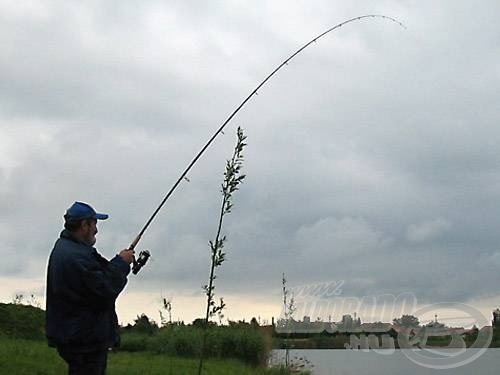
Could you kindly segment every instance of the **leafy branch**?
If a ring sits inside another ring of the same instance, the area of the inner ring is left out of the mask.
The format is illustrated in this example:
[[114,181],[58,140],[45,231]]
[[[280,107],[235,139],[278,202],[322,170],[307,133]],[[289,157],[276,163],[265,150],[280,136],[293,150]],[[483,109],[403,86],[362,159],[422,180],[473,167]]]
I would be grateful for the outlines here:
[[[293,315],[296,309],[295,302],[293,294],[288,302],[287,298],[290,293],[286,286],[287,281],[285,277],[285,273],[283,273],[282,278],[283,303],[284,319],[283,323],[285,328],[290,324],[293,319]],[[290,345],[288,341],[289,333],[288,332],[286,338],[284,339],[285,353],[285,367],[289,368],[290,364]]]
[[166,317],[164,317],[161,309],[159,310],[160,318],[162,326],[173,323],[172,322],[172,299],[170,298],[168,299],[164,297],[162,297],[162,302],[163,306],[162,307],[168,314],[168,320],[167,322]]
[[243,155],[243,150],[246,145],[245,141],[246,137],[241,127],[237,128],[237,140],[232,157],[226,161],[226,166],[224,174],[224,179],[221,185],[222,201],[219,216],[217,231],[214,240],[210,240],[209,243],[211,254],[211,263],[209,279],[207,284],[202,287],[207,297],[206,312],[204,322],[204,332],[198,372],[201,375],[203,362],[204,350],[206,343],[207,330],[209,319],[217,314],[221,320],[223,316],[221,311],[226,307],[223,298],[219,298],[219,303],[215,303],[215,291],[216,269],[222,265],[226,258],[226,253],[224,247],[227,237],[221,234],[224,217],[231,212],[233,205],[232,201],[233,195],[239,189],[239,185],[244,181],[245,175],[241,173],[244,158]]
[[292,317],[296,309],[293,294],[291,297],[289,302],[287,304],[287,298],[290,293],[290,292],[286,287],[286,283],[287,281],[285,277],[285,273],[284,272],[282,278],[283,298],[284,310],[285,320],[287,324]]

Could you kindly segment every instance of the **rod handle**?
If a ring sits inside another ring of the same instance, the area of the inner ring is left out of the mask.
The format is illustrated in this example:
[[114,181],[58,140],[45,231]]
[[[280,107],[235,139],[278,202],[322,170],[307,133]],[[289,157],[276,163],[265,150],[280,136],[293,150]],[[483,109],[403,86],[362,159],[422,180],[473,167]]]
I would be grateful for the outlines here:
[[141,238],[141,235],[138,235],[134,240],[130,246],[129,246],[128,250],[134,250]]

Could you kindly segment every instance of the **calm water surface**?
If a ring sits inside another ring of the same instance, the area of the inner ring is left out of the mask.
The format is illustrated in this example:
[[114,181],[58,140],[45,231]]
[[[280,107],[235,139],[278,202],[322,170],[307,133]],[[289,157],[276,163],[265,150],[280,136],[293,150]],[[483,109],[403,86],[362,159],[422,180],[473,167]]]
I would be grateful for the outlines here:
[[[399,374],[432,375],[440,374],[459,375],[489,375],[500,374],[500,349],[487,349],[481,356],[470,363],[457,368],[447,369],[433,369],[420,366],[408,359],[402,350],[397,350],[393,352],[381,350],[382,354],[371,351],[367,352],[348,350],[326,350],[290,350],[290,358],[296,362],[303,364],[305,368],[312,370],[314,375],[362,375],[366,374],[375,375]],[[284,359],[284,350],[273,350],[272,363],[278,363]]]

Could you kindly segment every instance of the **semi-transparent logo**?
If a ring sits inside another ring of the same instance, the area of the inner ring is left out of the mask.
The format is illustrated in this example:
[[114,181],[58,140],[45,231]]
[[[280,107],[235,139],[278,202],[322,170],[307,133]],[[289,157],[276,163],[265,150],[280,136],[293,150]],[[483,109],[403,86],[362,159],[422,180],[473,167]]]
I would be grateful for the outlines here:
[[[414,315],[421,316],[431,314],[437,315],[443,311],[452,312],[456,314],[455,320],[463,322],[468,325],[472,324],[475,327],[483,327],[470,330],[467,336],[463,329],[443,326],[438,324],[411,329],[401,330],[398,335],[398,343],[404,354],[415,363],[422,366],[435,369],[450,369],[465,365],[480,357],[490,345],[493,333],[488,320],[480,311],[471,306],[460,303],[438,303],[427,306],[415,311]],[[438,346],[428,344],[429,337],[440,337],[446,339],[446,345],[442,344]]]
[[[480,311],[470,305],[448,302],[433,304],[417,309],[417,299],[414,294],[407,292],[398,295],[384,294],[375,296],[353,297],[341,297],[345,281],[341,280],[293,287],[289,291],[288,304],[283,306],[280,317],[275,326],[277,332],[288,337],[294,333],[309,334],[325,332],[349,335],[349,342],[344,345],[345,349],[372,351],[385,355],[393,354],[398,346],[407,357],[416,364],[429,368],[442,369],[450,369],[465,365],[480,357],[490,345],[493,335],[493,331],[489,321]],[[405,317],[431,318],[406,326],[402,324],[393,324],[393,319]]]

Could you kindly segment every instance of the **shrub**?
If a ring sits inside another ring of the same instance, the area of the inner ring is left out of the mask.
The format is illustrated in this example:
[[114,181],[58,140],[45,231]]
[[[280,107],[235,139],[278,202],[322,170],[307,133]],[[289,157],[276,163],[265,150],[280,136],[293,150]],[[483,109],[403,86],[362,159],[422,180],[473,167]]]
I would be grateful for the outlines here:
[[[212,327],[208,332],[204,355],[213,358],[236,358],[253,365],[266,364],[268,351],[270,347],[270,339],[258,329],[247,327],[237,327],[219,326]],[[153,353],[189,357],[198,357],[202,348],[203,334],[203,328],[188,326],[168,326],[161,329],[159,333],[152,336],[123,333],[122,338],[122,345],[121,350],[128,351],[146,350]]]
[[146,351],[149,347],[149,343],[151,336],[147,334],[130,332],[131,333],[125,333],[121,334],[121,341],[120,350],[131,352]]
[[152,338],[149,348],[152,352],[159,353],[163,353],[171,355],[188,356],[198,356],[200,351],[202,339],[201,334],[201,329],[190,326],[170,326],[161,329],[159,333]]
[[45,338],[45,331],[44,327],[45,323],[45,311],[41,310],[40,308],[29,305],[15,304],[8,304],[0,303],[0,331],[6,336],[14,338],[34,339],[41,340]]

